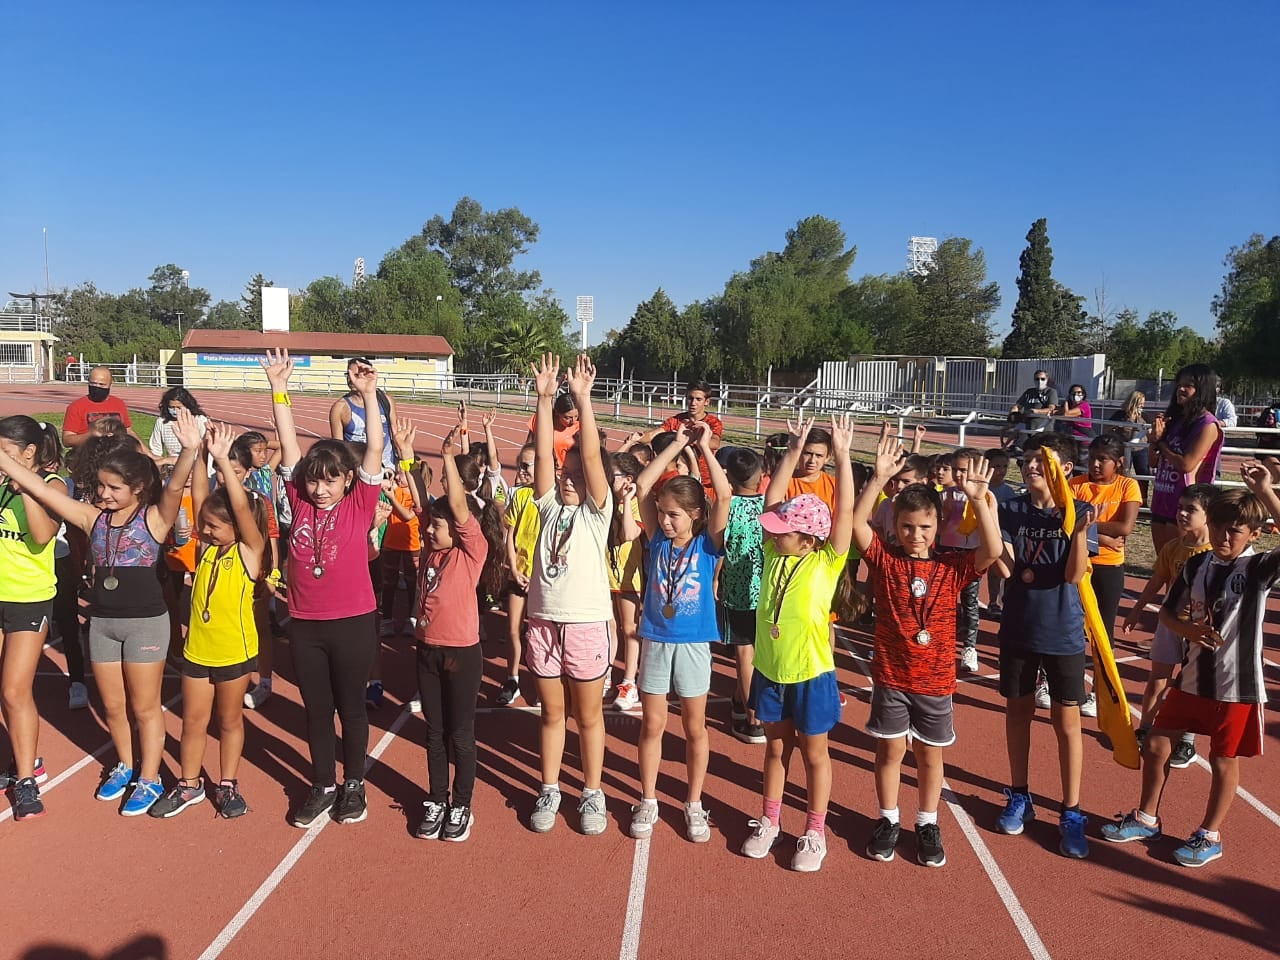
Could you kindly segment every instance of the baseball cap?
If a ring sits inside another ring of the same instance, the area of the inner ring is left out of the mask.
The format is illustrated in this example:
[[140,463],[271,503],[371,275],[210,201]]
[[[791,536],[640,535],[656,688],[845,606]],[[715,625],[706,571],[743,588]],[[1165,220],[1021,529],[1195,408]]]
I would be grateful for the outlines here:
[[806,493],[797,496],[779,505],[775,510],[762,513],[759,519],[761,525],[768,533],[779,534],[796,532],[810,535],[825,541],[830,535],[832,520],[830,510],[824,501],[816,495]]

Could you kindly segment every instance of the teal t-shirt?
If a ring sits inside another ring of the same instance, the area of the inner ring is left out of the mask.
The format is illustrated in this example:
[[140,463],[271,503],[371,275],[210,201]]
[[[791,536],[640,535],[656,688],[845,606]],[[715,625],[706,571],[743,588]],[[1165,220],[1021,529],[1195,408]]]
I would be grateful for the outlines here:
[[755,610],[758,604],[763,566],[763,529],[758,521],[763,509],[764,497],[760,495],[734,495],[731,500],[724,540],[724,560],[720,575],[720,598],[728,609],[739,611]]

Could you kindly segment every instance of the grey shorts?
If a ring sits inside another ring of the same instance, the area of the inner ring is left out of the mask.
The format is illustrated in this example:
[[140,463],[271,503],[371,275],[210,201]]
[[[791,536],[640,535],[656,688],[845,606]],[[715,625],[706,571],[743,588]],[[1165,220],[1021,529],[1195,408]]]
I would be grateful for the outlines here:
[[152,663],[164,661],[169,647],[170,633],[169,617],[167,613],[155,617],[143,618],[106,618],[95,616],[90,620],[89,639],[89,653],[91,661],[97,663]]
[[710,643],[665,643],[642,638],[637,686],[642,694],[665,695],[674,692],[681,698],[693,698],[704,696],[709,692],[712,672],[712,657]]
[[895,739],[908,735],[929,746],[946,747],[955,743],[952,696],[933,696],[911,693],[878,685],[873,688],[870,716],[867,726],[868,733],[879,739]]
[[1162,624],[1157,624],[1150,652],[1150,660],[1154,663],[1176,666],[1182,663],[1186,653],[1186,642]]

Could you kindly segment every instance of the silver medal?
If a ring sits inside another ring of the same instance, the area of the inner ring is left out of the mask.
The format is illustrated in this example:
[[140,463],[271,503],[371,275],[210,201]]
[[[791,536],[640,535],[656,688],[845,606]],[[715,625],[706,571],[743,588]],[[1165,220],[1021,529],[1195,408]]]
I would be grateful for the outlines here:
[[323,566],[317,565],[313,567],[312,572],[313,577],[318,579],[322,577],[324,572]]
[[931,641],[931,634],[926,630],[922,629],[915,635],[915,641],[922,646],[927,646]]
[[119,580],[114,576],[109,575],[103,579],[102,586],[105,590],[112,591],[116,590],[119,585]]

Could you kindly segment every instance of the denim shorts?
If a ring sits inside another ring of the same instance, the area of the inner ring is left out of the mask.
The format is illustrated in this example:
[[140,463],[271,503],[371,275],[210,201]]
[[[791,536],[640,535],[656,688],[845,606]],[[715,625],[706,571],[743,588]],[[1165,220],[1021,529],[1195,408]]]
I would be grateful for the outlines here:
[[806,681],[788,684],[773,682],[757,670],[753,674],[748,703],[760,722],[767,724],[791,720],[797,732],[807,735],[826,734],[840,721],[839,691],[835,671],[825,673]]

